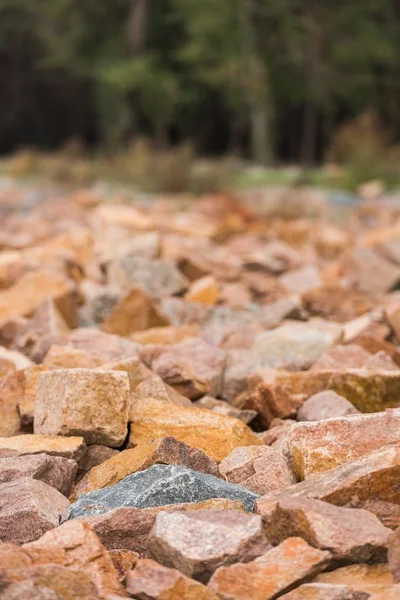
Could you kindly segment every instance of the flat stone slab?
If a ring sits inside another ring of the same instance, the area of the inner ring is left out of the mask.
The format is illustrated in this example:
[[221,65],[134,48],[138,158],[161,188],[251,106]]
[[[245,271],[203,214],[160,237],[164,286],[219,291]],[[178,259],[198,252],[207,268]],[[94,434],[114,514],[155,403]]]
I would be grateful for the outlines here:
[[242,501],[247,510],[252,512],[258,495],[238,485],[229,483],[211,475],[207,475],[182,466],[170,465],[154,465],[148,469],[128,476],[116,485],[82,495],[71,507],[70,518],[83,517],[88,515],[101,514],[116,508],[127,507],[146,508],[180,503],[199,502],[214,498],[223,498]]

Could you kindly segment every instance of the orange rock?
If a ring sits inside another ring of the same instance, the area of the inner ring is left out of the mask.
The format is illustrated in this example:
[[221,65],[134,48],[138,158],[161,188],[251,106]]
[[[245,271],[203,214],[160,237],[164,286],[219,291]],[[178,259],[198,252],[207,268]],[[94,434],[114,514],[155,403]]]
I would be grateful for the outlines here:
[[89,575],[100,594],[111,593],[123,593],[123,589],[119,581],[118,574],[111,559],[102,545],[98,537],[87,523],[76,520],[72,520],[63,524],[57,528],[47,532],[39,539],[22,547],[28,554],[32,552],[38,557],[40,563],[44,564],[40,559],[40,554],[43,550],[47,555],[52,554],[51,561],[69,567],[81,569]]
[[361,412],[376,412],[388,408],[394,408],[399,406],[400,373],[395,371],[380,371],[376,372],[365,369],[348,369],[344,371],[336,370],[328,370],[291,373],[282,371],[277,373],[275,377],[275,385],[281,385],[291,392],[310,396],[324,390],[332,390],[344,397]]
[[130,417],[132,421],[131,426],[130,445],[137,445],[156,438],[171,436],[189,445],[202,450],[212,459],[220,461],[228,455],[236,446],[261,445],[262,443],[252,431],[242,422],[234,418],[219,415],[206,409],[199,409],[192,407],[185,407],[172,404],[166,404],[164,400],[158,400],[151,398],[145,398],[136,402],[131,410]]
[[42,373],[39,379],[34,419],[34,432],[41,434],[70,435],[79,434],[92,444],[102,444],[117,448],[124,442],[127,432],[129,381],[127,374],[123,372],[87,369],[57,369]]
[[198,324],[191,324],[189,325],[184,325],[177,327],[172,326],[158,327],[153,327],[143,331],[135,333],[130,336],[131,339],[143,345],[148,344],[176,344],[182,341],[196,337],[199,337],[200,331]]
[[4,584],[0,593],[0,600],[30,600],[33,598],[61,598],[64,600],[98,600],[99,597],[95,586],[88,575],[81,570],[69,568],[54,564],[48,564],[12,571],[6,574],[0,570]]
[[142,597],[151,600],[217,600],[217,596],[210,590],[200,583],[184,575],[178,570],[165,567],[150,559],[140,559],[134,570],[128,573],[126,579],[126,584],[127,592],[133,597]]
[[52,297],[63,316],[67,318],[72,318],[75,309],[73,304],[72,289],[71,283],[66,279],[63,276],[43,271],[34,271],[21,277],[18,282],[7,290],[0,293],[0,325],[4,325],[8,321],[15,317],[30,315],[47,297]]
[[152,398],[158,400],[162,400],[182,406],[193,406],[190,400],[165,383],[161,378],[156,375],[152,374],[138,384],[133,393],[130,394],[129,401],[129,420],[133,419],[132,415],[134,414],[136,402],[146,398]]
[[304,480],[318,473],[334,468],[358,458],[385,446],[400,443],[400,409],[393,409],[388,411],[362,415],[356,414],[314,422],[299,423],[290,428],[284,436],[279,440],[279,448],[288,459],[298,480]]
[[116,304],[104,321],[101,326],[102,330],[108,333],[120,335],[125,337],[136,331],[141,331],[153,327],[168,325],[168,320],[155,307],[150,296],[146,292],[139,288],[133,288]]
[[290,590],[296,583],[300,583],[306,578],[310,578],[323,571],[330,561],[331,557],[330,553],[313,548],[300,538],[289,538],[278,546],[248,564],[238,564],[227,567],[220,567],[214,574],[209,583],[209,588],[213,591],[223,600],[271,600]]
[[184,297],[188,302],[198,302],[198,303],[212,306],[216,304],[218,298],[219,288],[216,279],[211,276],[205,276],[193,282]]
[[322,583],[346,585],[352,590],[366,592],[371,594],[371,600],[396,600],[396,595],[392,596],[390,591],[393,584],[393,578],[388,568],[387,564],[374,565],[362,564],[357,564],[337,569],[328,573],[324,573],[317,576],[315,582]]
[[93,369],[103,364],[104,364],[104,359],[100,356],[94,353],[87,352],[66,346],[61,346],[54,344],[56,345],[52,345],[45,358],[43,364],[49,369],[71,369],[80,368]]
[[267,519],[280,499],[284,497],[302,497],[319,499],[337,506],[343,506],[353,508],[364,508],[374,513],[385,526],[392,528],[400,526],[400,491],[397,484],[400,467],[400,443],[392,446],[386,446],[367,455],[330,470],[315,475],[307,480],[286,488],[267,494],[256,501],[255,511]]
[[73,459],[79,462],[83,457],[86,451],[86,447],[83,438],[77,436],[65,437],[53,435],[25,434],[27,435],[19,435],[11,437],[0,437],[0,456],[5,456],[15,454],[19,455],[45,453],[56,456],[60,456]]
[[139,558],[139,555],[135,552],[129,550],[121,549],[117,549],[113,550],[109,550],[107,553],[111,559],[115,568],[119,575],[119,580],[124,583],[126,576],[126,574],[133,569],[136,565]]

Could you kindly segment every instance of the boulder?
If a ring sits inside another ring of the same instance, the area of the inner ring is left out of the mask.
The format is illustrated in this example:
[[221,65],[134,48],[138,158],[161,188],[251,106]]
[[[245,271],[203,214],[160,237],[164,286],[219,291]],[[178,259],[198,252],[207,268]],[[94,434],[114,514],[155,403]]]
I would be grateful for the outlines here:
[[149,539],[149,546],[152,557],[165,566],[175,568],[186,575],[202,582],[206,583],[217,568],[224,565],[229,565],[238,562],[247,563],[268,551],[271,547],[264,535],[261,518],[257,516],[247,514],[241,511],[229,511],[198,510],[200,511],[172,512],[163,511],[158,514]]
[[165,567],[150,559],[142,559],[137,562],[135,569],[127,573],[126,580],[126,589],[130,596],[137,599],[146,598],[146,600],[161,600],[165,599],[172,600],[217,600],[217,596],[204,585],[187,577],[178,570]]
[[213,476],[194,471],[186,467],[171,465],[154,465],[146,470],[135,473],[127,477],[115,485],[80,496],[71,507],[71,518],[103,513],[121,506],[143,508],[190,502],[198,502],[214,498],[223,498],[242,501],[248,511],[252,511],[257,494],[237,485],[231,484]]
[[132,405],[130,413],[131,426],[130,437],[130,445],[139,445],[157,438],[172,437],[206,453],[209,458],[219,462],[238,446],[261,445],[262,443],[257,437],[243,422],[231,417],[220,415],[206,409],[200,409],[193,407],[181,406],[152,398],[144,398]]
[[94,467],[80,482],[74,490],[74,499],[89,492],[114,485],[132,473],[144,470],[155,464],[173,464],[182,465],[203,473],[207,473],[219,477],[218,464],[213,460],[209,459],[205,453],[179,441],[172,437],[167,437],[142,444],[133,449],[123,451],[110,458],[98,466]]
[[77,470],[77,463],[73,460],[62,457],[52,456],[45,454],[38,454],[34,455],[16,456],[5,458],[0,458],[0,484],[27,477],[41,481],[56,489],[63,495],[68,497],[71,491],[74,480]]
[[220,567],[214,574],[209,583],[209,587],[222,600],[273,600],[307,578],[311,578],[325,569],[329,564],[331,557],[330,553],[313,548],[300,538],[293,537],[286,540],[281,544],[253,561],[246,564],[237,564],[225,567]]
[[126,373],[114,371],[83,369],[61,369],[42,373],[39,380],[34,421],[34,432],[40,434],[71,435],[80,435],[90,444],[99,444],[115,447],[121,446],[127,436],[129,381]]
[[337,507],[319,500],[300,497],[289,497],[279,500],[270,515],[264,520],[265,530],[268,538],[274,545],[278,545],[288,537],[300,537],[313,546],[323,550],[328,550],[336,561],[343,563],[385,562],[387,558],[387,551],[391,530],[383,526],[375,515],[365,510],[360,509]]
[[244,487],[262,495],[274,490],[286,487],[297,482],[285,459],[280,453],[267,446],[248,446],[235,448],[219,465],[220,474],[229,482],[242,485]]
[[45,483],[28,477],[23,477],[16,480],[0,484],[0,540],[7,543],[20,544],[35,540],[47,531],[59,525],[63,515],[70,505],[69,501],[59,492]]

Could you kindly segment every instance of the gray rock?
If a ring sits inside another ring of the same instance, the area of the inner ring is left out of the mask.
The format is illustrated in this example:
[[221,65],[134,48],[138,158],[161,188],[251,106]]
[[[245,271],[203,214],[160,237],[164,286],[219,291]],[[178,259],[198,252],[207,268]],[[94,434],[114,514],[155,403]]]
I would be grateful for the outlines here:
[[223,498],[242,501],[247,510],[253,511],[254,503],[259,495],[238,485],[232,484],[210,475],[204,474],[185,467],[174,465],[155,465],[146,470],[130,475],[115,485],[83,495],[71,506],[70,518],[104,513],[115,508],[126,507],[144,508],[191,502],[198,502],[214,498]]

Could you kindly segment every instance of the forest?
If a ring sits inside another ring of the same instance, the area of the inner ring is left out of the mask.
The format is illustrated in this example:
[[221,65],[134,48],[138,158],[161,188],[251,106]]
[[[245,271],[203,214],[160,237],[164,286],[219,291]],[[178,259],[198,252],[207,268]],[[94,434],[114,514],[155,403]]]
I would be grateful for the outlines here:
[[396,145],[400,136],[400,1],[394,0],[136,0],[0,0],[0,153],[4,155],[26,147],[53,151],[73,138],[94,151],[121,149],[139,137],[149,138],[158,147],[165,148],[189,142],[198,154],[212,156],[233,153],[261,165],[290,164],[312,165],[326,160],[338,136],[349,123],[365,123],[366,115],[383,133],[385,144]]

